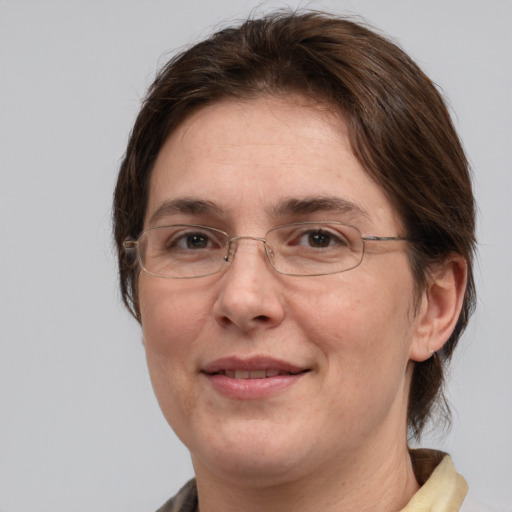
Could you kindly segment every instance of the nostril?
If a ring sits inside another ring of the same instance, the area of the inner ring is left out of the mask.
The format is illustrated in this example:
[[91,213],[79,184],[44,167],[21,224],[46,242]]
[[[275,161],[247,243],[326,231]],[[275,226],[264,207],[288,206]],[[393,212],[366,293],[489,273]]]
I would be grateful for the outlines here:
[[[266,315],[258,315],[253,317],[251,323],[254,327],[259,324],[260,325],[267,324],[271,323],[271,318]],[[221,323],[220,324],[226,327],[232,324],[237,324],[241,323],[233,321],[233,319],[226,315],[224,315],[217,320]]]
[[270,319],[268,316],[264,315],[259,315],[255,317],[254,316],[254,321],[261,322],[261,323],[265,323],[270,321]]

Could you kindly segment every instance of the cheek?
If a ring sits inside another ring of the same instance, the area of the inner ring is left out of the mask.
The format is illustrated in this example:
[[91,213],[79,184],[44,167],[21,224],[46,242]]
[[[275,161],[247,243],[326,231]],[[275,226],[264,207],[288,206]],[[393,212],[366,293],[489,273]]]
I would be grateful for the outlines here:
[[398,411],[402,416],[406,407],[408,384],[407,370],[409,341],[406,290],[391,279],[387,287],[376,287],[376,280],[360,272],[357,276],[341,275],[329,282],[329,290],[315,291],[314,286],[302,293],[297,293],[290,308],[305,337],[314,347],[318,359],[319,385],[318,394],[321,398],[315,418],[323,418],[327,414],[325,431],[361,440],[372,429],[383,423],[391,411]]
[[184,400],[190,400],[188,386],[191,376],[197,371],[196,362],[199,340],[204,327],[206,318],[205,311],[212,310],[205,304],[206,298],[199,293],[186,288],[183,283],[170,285],[166,280],[153,278],[150,276],[139,279],[139,296],[143,335],[148,367],[155,393],[167,420],[177,407],[187,410]]
[[168,423],[180,437],[185,436],[197,400],[196,391],[190,384],[197,371],[196,365],[199,340],[203,329],[206,306],[200,293],[185,290],[184,283],[170,283],[166,280],[143,276],[139,282],[139,295],[144,345],[151,383],[161,409]]
[[208,307],[205,303],[207,299],[205,295],[194,290],[194,286],[186,286],[188,282],[174,282],[170,283],[166,280],[142,275],[139,282],[139,299],[144,340],[147,350],[159,353],[176,352],[194,342],[198,331],[202,328]]
[[[331,363],[334,359],[344,370],[345,376],[348,372],[354,377],[359,376],[360,380],[368,379],[369,367],[378,374],[385,372],[384,368],[394,368],[400,371],[405,370],[407,363],[412,330],[411,325],[411,303],[413,295],[412,279],[406,265],[405,271],[376,273],[353,270],[352,274],[332,276],[327,289],[317,288],[313,285],[294,296],[293,306],[309,339],[318,346],[320,350]],[[304,297],[308,297],[306,306]]]

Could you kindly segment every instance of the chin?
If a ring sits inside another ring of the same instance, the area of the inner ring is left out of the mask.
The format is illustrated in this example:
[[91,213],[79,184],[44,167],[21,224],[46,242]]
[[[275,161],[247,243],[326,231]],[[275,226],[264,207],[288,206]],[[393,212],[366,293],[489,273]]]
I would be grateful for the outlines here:
[[272,487],[285,484],[298,479],[307,474],[306,468],[301,459],[292,452],[284,453],[262,454],[261,450],[253,449],[238,449],[233,446],[231,452],[204,454],[200,457],[192,454],[192,461],[196,475],[201,475],[206,467],[217,476],[229,481],[233,481],[254,487]]
[[307,466],[307,461],[313,460],[307,449],[317,443],[298,440],[294,435],[293,428],[287,428],[253,420],[237,427],[233,425],[229,426],[225,424],[214,433],[204,436],[203,441],[196,439],[195,443],[189,438],[183,440],[191,451],[193,464],[197,474],[201,473],[201,468],[208,468],[217,475],[221,474],[227,479],[244,480],[255,486],[266,485],[276,485],[301,476],[297,474]]

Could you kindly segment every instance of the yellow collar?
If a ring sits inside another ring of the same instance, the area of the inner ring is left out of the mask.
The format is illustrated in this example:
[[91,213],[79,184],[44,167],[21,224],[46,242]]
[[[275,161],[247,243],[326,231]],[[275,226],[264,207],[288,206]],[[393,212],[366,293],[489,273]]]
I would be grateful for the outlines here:
[[[399,512],[458,512],[466,495],[468,488],[466,481],[461,475],[457,473],[449,455],[444,455],[441,461],[433,471],[430,476],[405,507]],[[429,452],[425,450],[414,450],[410,453],[413,459],[417,466],[418,461],[414,459],[422,458],[425,463],[425,455]],[[440,452],[430,452],[436,455]],[[431,460],[436,457],[430,457]]]

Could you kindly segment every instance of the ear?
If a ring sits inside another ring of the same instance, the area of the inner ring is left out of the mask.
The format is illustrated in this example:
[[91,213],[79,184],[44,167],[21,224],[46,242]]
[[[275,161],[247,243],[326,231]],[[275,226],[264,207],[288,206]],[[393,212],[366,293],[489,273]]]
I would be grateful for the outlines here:
[[466,287],[467,275],[467,264],[463,257],[455,254],[448,257],[445,261],[434,268],[428,278],[427,286],[422,295],[420,305],[416,319],[416,326],[410,350],[410,359],[419,362],[430,358],[434,353],[442,348],[452,333],[458,320],[462,306]]

